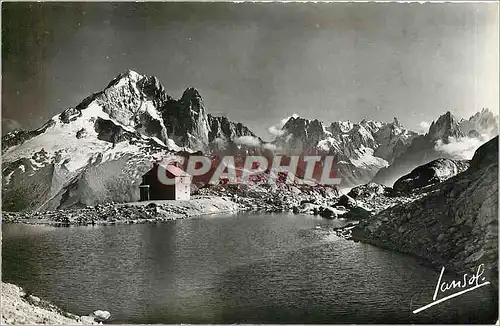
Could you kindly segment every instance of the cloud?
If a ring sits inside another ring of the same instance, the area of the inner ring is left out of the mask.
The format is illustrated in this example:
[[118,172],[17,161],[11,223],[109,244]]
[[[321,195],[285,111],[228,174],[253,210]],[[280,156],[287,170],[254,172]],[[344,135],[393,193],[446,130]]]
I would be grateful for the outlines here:
[[284,131],[280,128],[275,125],[268,127],[268,132],[272,135],[278,137],[276,136],[280,136],[284,134]]
[[237,138],[233,141],[238,145],[243,145],[251,147],[259,147],[263,149],[268,150],[275,152],[276,151],[281,150],[281,148],[280,148],[274,144],[265,142],[263,142],[258,138],[251,136],[243,136],[238,138]]
[[274,152],[275,151],[279,149],[277,146],[271,143],[266,143],[262,145],[262,148],[265,149],[269,150]]
[[213,141],[213,143],[215,146],[215,148],[220,149],[224,148],[227,144],[227,142],[223,139],[219,138],[215,138]]
[[261,145],[261,141],[257,138],[252,136],[242,136],[240,137],[235,139],[234,142],[239,145],[244,145],[254,147],[258,147]]
[[438,140],[435,145],[435,150],[446,153],[451,156],[458,159],[471,159],[478,148],[487,141],[489,140],[489,136],[483,135],[479,138],[465,137],[458,138],[450,137],[449,136],[448,143],[444,143],[442,140]]
[[287,123],[290,118],[297,118],[298,116],[298,114],[294,113],[293,115],[288,117],[281,120],[280,123],[273,125],[268,128],[268,132],[272,135],[276,137],[280,136],[284,134],[284,131],[282,130],[283,126]]
[[430,123],[426,121],[421,121],[423,122],[420,122],[418,126],[419,126],[420,130],[419,131],[426,133],[428,131],[431,124],[432,123]]
[[3,120],[2,118],[2,127],[3,131],[9,132],[18,129],[22,129],[22,127],[20,123],[15,120],[11,119],[4,118]]

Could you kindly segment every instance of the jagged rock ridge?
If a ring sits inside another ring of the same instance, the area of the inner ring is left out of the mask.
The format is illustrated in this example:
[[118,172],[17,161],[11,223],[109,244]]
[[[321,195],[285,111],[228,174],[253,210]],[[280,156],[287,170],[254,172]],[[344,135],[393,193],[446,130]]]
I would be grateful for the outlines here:
[[414,138],[401,155],[397,156],[391,165],[380,169],[372,180],[373,182],[391,185],[401,176],[407,174],[416,167],[440,158],[457,159],[470,159],[477,148],[484,143],[498,134],[498,118],[493,115],[490,111],[485,109],[472,116],[470,119],[458,121],[450,112],[446,112],[431,124],[427,133]]
[[373,178],[379,169],[387,166],[409,146],[413,138],[418,135],[414,132],[403,128],[396,118],[391,123],[386,123],[363,120],[359,123],[354,123],[350,121],[336,121],[327,126],[317,120],[310,120],[300,117],[292,117],[283,125],[280,135],[274,139],[273,144],[287,153],[296,154],[323,154],[334,155],[336,164],[335,171],[338,176],[342,178],[342,187],[350,187],[368,182]]
[[189,87],[178,101],[168,95],[156,77],[144,76],[130,70],[119,75],[109,83],[105,89],[89,96],[76,106],[67,109],[51,118],[43,127],[33,131],[15,131],[3,136],[3,185],[3,210],[45,210],[97,204],[108,201],[129,201],[138,199],[138,186],[141,176],[151,168],[152,162],[182,150],[188,152],[201,149],[205,151],[211,150],[211,140],[220,139],[219,147],[242,136],[256,136],[242,124],[232,122],[223,117],[214,117],[207,114],[199,91]]

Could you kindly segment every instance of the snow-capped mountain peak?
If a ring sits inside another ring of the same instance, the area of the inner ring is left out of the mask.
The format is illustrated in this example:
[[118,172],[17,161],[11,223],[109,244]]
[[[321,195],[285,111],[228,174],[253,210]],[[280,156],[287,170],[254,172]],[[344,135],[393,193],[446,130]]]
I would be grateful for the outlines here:
[[311,120],[300,117],[291,117],[283,126],[279,134],[272,143],[286,152],[293,154],[313,153],[335,155],[337,159],[337,173],[342,176],[346,187],[356,185],[371,179],[380,168],[388,166],[394,158],[401,154],[417,134],[403,128],[396,119],[390,123],[378,122],[364,119],[357,124],[350,121],[334,121],[328,127],[324,127],[323,123],[318,120]]
[[333,134],[337,135],[345,133],[348,133],[353,127],[353,123],[350,121],[335,121],[330,125],[329,129]]
[[128,84],[129,82],[136,83],[140,80],[144,78],[146,78],[147,77],[138,73],[130,69],[120,74],[110,82],[106,88],[109,88],[115,86],[120,86]]
[[498,116],[495,116],[493,112],[486,108],[484,108],[479,112],[478,112],[472,116],[467,120],[463,119],[460,123],[460,127],[466,135],[472,136],[476,136],[479,134],[485,134],[491,137],[498,134],[498,126],[499,122],[498,120]]
[[458,120],[452,115],[450,111],[448,111],[442,115],[435,121],[434,120],[428,130],[427,136],[433,140],[437,140],[439,139],[446,140],[450,137],[462,137],[463,133],[460,129]]
[[242,136],[255,136],[250,130],[241,124],[217,117],[209,117],[200,94],[195,88],[187,88],[180,99],[176,100],[169,96],[157,78],[128,70],[114,78],[104,89],[85,98],[81,103],[54,116],[40,128],[30,131],[17,131],[3,136],[3,202],[7,210],[30,209],[44,209],[94,204],[108,200],[129,200],[138,195],[138,183],[157,158],[173,155],[178,151],[210,150],[211,137],[218,137],[228,142]]

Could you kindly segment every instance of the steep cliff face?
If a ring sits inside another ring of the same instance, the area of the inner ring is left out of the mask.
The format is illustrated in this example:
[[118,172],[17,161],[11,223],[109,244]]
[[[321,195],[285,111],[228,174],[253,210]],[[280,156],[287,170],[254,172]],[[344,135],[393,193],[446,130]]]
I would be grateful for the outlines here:
[[241,123],[236,123],[228,120],[226,116],[218,117],[208,114],[208,119],[210,127],[209,138],[208,136],[210,142],[214,142],[218,139],[225,141],[233,140],[239,137],[246,136],[251,136],[256,137],[254,133]]
[[309,151],[314,151],[319,143],[326,135],[326,131],[322,123],[317,120],[310,120],[299,117],[291,117],[282,128],[283,132],[283,135],[278,137],[274,140],[274,144],[292,154],[300,154]]
[[187,88],[179,100],[169,98],[160,109],[162,117],[166,126],[167,132],[176,144],[194,150],[200,150],[205,152],[224,148],[231,145],[234,141],[240,137],[246,136],[256,138],[255,134],[242,124],[230,121],[225,117],[219,117],[208,114],[207,113],[203,100],[199,92],[193,88]]
[[395,117],[392,123],[381,124],[380,128],[374,128],[374,137],[379,145],[375,150],[374,155],[383,158],[390,164],[406,150],[417,135],[415,132],[405,129]]
[[415,255],[427,260],[437,267],[444,266],[448,269],[458,272],[469,272],[483,262],[488,272],[487,277],[498,287],[498,136],[478,148],[467,170],[429,189],[427,195],[415,201],[391,207],[368,219],[362,221],[353,230],[353,237],[358,240],[394,250]]
[[208,135],[210,128],[205,107],[201,96],[197,90],[193,88],[189,88],[184,91],[182,97],[178,100],[169,99],[161,109],[162,116],[167,126],[167,131],[174,141],[181,146],[187,147],[196,150],[203,150],[207,148],[208,144]]
[[[168,135],[162,118],[158,112],[159,106],[163,104],[167,98],[164,88],[155,77],[150,77],[144,76],[132,71],[128,71],[115,78],[100,94],[96,95],[90,105],[101,107],[103,112],[107,114],[113,120],[123,126],[131,127],[135,130],[139,131],[142,135],[157,138],[166,144],[168,143]],[[82,110],[87,109],[84,107],[78,108],[77,105],[76,110]]]
[[448,111],[443,115],[440,116],[437,120],[432,122],[427,134],[428,138],[432,141],[441,140],[445,140],[450,137],[454,137],[456,138],[465,136],[460,127],[459,123],[455,117]]

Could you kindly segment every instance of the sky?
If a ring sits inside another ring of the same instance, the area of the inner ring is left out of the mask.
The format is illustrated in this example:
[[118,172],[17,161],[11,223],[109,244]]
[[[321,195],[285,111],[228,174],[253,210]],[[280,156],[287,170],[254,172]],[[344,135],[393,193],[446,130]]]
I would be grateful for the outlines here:
[[132,69],[142,74],[157,76],[171,96],[178,98],[187,87],[196,87],[202,95],[207,111],[245,124],[259,136],[269,140],[268,127],[293,114],[330,123],[337,120],[359,121],[363,118],[390,122],[395,116],[407,128],[419,131],[447,110],[459,117],[468,117],[485,107],[498,113],[498,3],[430,3],[424,4],[378,3],[298,3],[294,4],[252,3],[9,3],[3,2],[2,10],[2,134],[13,128],[34,129],[64,109],[75,106],[91,93],[101,90],[119,73]]

